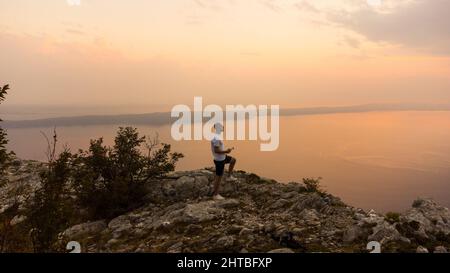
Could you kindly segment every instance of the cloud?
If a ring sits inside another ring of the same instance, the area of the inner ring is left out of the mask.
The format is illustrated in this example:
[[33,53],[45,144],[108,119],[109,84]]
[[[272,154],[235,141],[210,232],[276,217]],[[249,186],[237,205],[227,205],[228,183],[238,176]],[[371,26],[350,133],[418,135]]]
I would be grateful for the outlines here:
[[279,12],[281,11],[281,7],[277,4],[276,4],[274,0],[260,0],[259,2],[265,7],[274,12]]
[[220,11],[222,8],[220,1],[214,0],[193,0],[194,4],[198,7],[204,9],[215,11]]
[[200,25],[204,24],[205,20],[205,18],[200,16],[192,15],[188,16],[187,15],[185,21],[186,25]]
[[306,0],[304,0],[294,4],[294,8],[295,6],[298,10],[307,12],[312,13],[320,13],[320,10],[318,9],[312,4],[308,1]]
[[84,27],[82,24],[66,21],[61,22],[61,23],[65,28],[65,32],[74,35],[85,36],[88,34],[84,31]]
[[450,0],[412,0],[400,2],[403,4],[391,6],[392,1],[386,1],[383,7],[377,8],[357,2],[357,8],[353,10],[328,12],[327,19],[343,28],[349,29],[364,36],[369,40],[376,42],[386,42],[394,44],[399,44],[404,46],[418,49],[435,54],[450,54]]
[[356,49],[360,47],[360,41],[357,39],[353,37],[347,36],[347,35],[343,37],[342,41],[347,45],[351,47]]
[[69,29],[71,28],[67,29],[66,28],[66,32],[70,34],[85,36],[87,34],[83,31],[75,29]]

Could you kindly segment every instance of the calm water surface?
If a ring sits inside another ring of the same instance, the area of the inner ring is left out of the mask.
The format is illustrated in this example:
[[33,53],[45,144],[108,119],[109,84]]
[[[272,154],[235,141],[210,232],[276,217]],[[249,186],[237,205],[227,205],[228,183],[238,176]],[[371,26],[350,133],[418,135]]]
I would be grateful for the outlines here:
[[[299,181],[304,177],[323,177],[323,187],[329,192],[340,197],[349,204],[367,209],[375,209],[381,211],[402,211],[408,208],[416,197],[421,196],[434,198],[450,208],[450,112],[382,112],[378,113],[345,114],[287,117],[280,117],[280,148],[275,152],[260,152],[258,141],[240,141],[226,142],[226,146],[234,146],[238,149],[232,154],[238,158],[238,168],[284,182]],[[153,135],[158,132],[162,141],[173,144],[173,150],[184,153],[186,157],[179,163],[178,170],[201,168],[212,165],[209,143],[205,141],[173,142],[170,136],[170,126],[156,127],[139,126],[140,133],[147,135]],[[40,132],[51,134],[52,128],[28,128],[26,129],[9,129],[10,146],[21,158],[41,160],[45,160],[46,143]],[[60,146],[66,144],[73,150],[80,148],[87,148],[90,139],[104,137],[106,143],[111,144],[118,126],[89,126],[87,127],[66,127],[58,128]]]

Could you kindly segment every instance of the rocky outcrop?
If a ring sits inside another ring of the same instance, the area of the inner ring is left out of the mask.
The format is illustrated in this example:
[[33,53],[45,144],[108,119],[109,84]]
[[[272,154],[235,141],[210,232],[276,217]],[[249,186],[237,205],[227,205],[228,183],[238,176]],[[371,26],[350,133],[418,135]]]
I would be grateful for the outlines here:
[[0,177],[0,214],[12,207],[18,205],[20,210],[32,194],[40,187],[40,173],[43,169],[45,165],[42,163],[35,161],[24,161],[16,159],[13,162],[11,167],[7,171],[4,177]]
[[[84,252],[206,252],[263,252],[280,253],[303,252],[366,252],[366,246],[369,241],[377,241],[381,244],[383,252],[446,252],[450,245],[450,215],[448,209],[443,207],[428,199],[417,199],[411,209],[393,220],[373,211],[366,211],[346,205],[339,198],[323,192],[310,192],[300,183],[282,184],[272,180],[261,178],[256,175],[243,172],[236,172],[237,182],[224,182],[221,192],[227,199],[220,201],[211,200],[210,196],[214,175],[208,168],[202,170],[175,172],[164,178],[152,181],[147,186],[146,205],[116,218],[76,224],[60,234],[61,244],[71,241],[79,241]],[[21,206],[39,185],[38,169],[43,166],[36,162],[20,162],[9,173],[10,181],[0,186],[0,207],[3,211],[16,202]],[[19,213],[13,220],[18,226],[23,219]],[[19,194],[18,188],[23,188]]]
[[415,229],[413,233],[424,238],[428,238],[430,235],[434,234],[441,233],[446,236],[450,234],[450,212],[448,209],[437,204],[431,199],[419,199],[413,202],[413,208],[406,212],[401,218],[401,223],[409,226]]

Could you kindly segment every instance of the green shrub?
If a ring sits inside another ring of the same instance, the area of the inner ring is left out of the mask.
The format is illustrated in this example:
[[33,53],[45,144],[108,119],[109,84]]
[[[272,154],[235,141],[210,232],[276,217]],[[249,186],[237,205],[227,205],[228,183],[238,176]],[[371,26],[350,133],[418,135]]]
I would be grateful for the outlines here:
[[23,225],[13,225],[12,221],[19,213],[19,204],[20,203],[16,202],[0,214],[0,253],[19,252],[25,252],[31,250],[27,248],[29,244],[27,236],[22,236],[27,233],[24,229]]
[[81,151],[76,157],[73,179],[73,183],[79,205],[87,210],[91,219],[111,218],[142,205],[142,200],[146,193],[145,183],[154,178],[174,170],[177,162],[184,155],[177,153],[170,153],[171,146],[167,144],[161,144],[156,140],[147,142],[147,138],[139,136],[137,129],[130,127],[120,127],[113,147],[108,147],[103,144],[103,139],[92,140],[88,151]]
[[74,204],[70,194],[70,187],[69,183],[71,174],[71,167],[72,155],[69,151],[65,150],[55,159],[50,161],[46,170],[41,173],[41,187],[35,193],[30,203],[27,208],[27,221],[31,229],[31,238],[35,252],[44,252],[57,251],[52,247],[57,240],[58,234],[67,228],[72,224],[72,218],[74,210]]
[[[8,165],[10,162],[11,157],[13,153],[7,151],[6,146],[8,143],[7,135],[5,130],[4,129],[0,127],[0,177],[0,181],[3,177],[3,173],[6,169]],[[0,103],[5,100],[5,96],[7,95],[7,91],[9,90],[9,85],[6,85],[2,87],[0,85]],[[2,121],[0,118],[0,122]],[[0,183],[2,182],[1,180]]]
[[385,216],[385,220],[391,224],[397,223],[400,222],[400,214],[395,212],[387,212]]
[[424,200],[419,198],[419,199],[414,200],[412,206],[413,208],[417,208],[423,205],[424,201]]
[[[67,228],[78,223],[103,218],[111,218],[129,211],[143,204],[143,198],[146,194],[146,182],[174,170],[177,162],[183,155],[179,153],[171,153],[171,146],[167,144],[161,144],[155,139],[148,142],[146,137],[140,137],[136,128],[127,127],[119,129],[113,147],[108,147],[103,144],[103,139],[92,140],[89,149],[73,154],[67,149],[58,155],[55,153],[57,140],[56,131],[51,142],[47,137],[48,147],[47,153],[48,159],[47,168],[41,174],[41,186],[30,199],[25,210],[26,222],[22,225],[26,231],[21,231],[24,240],[30,241],[35,252],[55,252],[61,250],[58,240],[58,235]],[[0,237],[0,243],[8,239],[12,246],[17,238],[10,235],[16,234],[9,225],[2,225],[0,231],[9,232]],[[0,218],[9,220],[10,216],[3,214]],[[1,249],[6,249],[5,244],[0,244]]]
[[307,192],[317,192],[322,193],[323,191],[320,184],[322,178],[320,177],[318,178],[303,178],[303,182],[305,186]]

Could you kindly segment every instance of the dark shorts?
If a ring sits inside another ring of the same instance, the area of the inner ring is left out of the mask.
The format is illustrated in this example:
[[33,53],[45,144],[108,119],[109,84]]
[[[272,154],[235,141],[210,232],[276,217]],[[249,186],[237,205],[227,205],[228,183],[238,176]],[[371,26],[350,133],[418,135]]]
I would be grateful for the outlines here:
[[233,158],[232,157],[227,155],[224,161],[218,161],[214,160],[215,167],[216,171],[216,175],[219,176],[223,176],[224,172],[225,165],[230,163],[231,162]]

